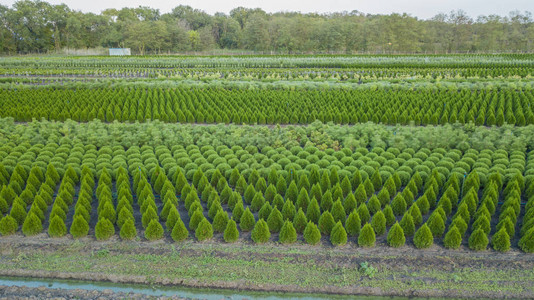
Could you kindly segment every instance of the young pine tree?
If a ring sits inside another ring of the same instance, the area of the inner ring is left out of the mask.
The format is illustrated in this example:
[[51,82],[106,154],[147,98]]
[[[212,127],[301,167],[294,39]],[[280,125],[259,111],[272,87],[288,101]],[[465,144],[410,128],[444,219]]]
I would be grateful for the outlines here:
[[203,218],[201,222],[199,224],[195,231],[195,235],[198,241],[202,241],[211,239],[213,236],[213,230],[212,226],[206,218]]
[[115,234],[115,230],[113,224],[109,220],[104,217],[100,218],[95,227],[95,233],[96,239],[100,241],[102,240],[106,240],[108,239]]
[[304,238],[307,243],[311,245],[315,245],[319,243],[321,239],[321,234],[319,230],[316,225],[313,222],[309,221],[304,231]]
[[239,237],[239,233],[237,229],[237,226],[234,220],[230,219],[227,223],[227,225],[225,229],[223,237],[224,237],[225,242],[230,243],[236,242],[237,241]]
[[73,237],[74,238],[79,238],[87,236],[87,235],[89,231],[89,226],[86,220],[83,216],[79,215],[75,215],[74,218],[73,222],[70,228],[70,233]]
[[368,223],[366,223],[362,228],[360,234],[358,238],[358,245],[362,247],[374,247],[376,239],[374,230],[372,226]]
[[451,225],[448,231],[445,235],[444,240],[444,246],[449,249],[457,249],[460,247],[462,240],[462,236],[459,230],[458,229],[455,225]]
[[430,229],[425,222],[418,230],[417,230],[414,236],[414,242],[415,246],[419,249],[427,248],[433,245],[433,238],[432,233]]
[[339,221],[338,221],[331,231],[330,239],[331,243],[335,246],[339,246],[344,245],[347,243],[347,234],[341,222]]
[[134,239],[137,235],[137,230],[136,230],[133,217],[132,218],[125,220],[120,230],[119,235],[120,236],[122,240],[130,240]]
[[296,242],[297,238],[297,232],[295,228],[293,226],[292,222],[286,220],[280,231],[279,238],[279,242],[283,244],[290,244]]
[[179,218],[178,218],[174,225],[174,226],[171,233],[171,237],[175,242],[179,242],[184,240],[188,238],[189,234],[189,232],[186,227],[183,221]]
[[162,226],[158,221],[157,219],[152,219],[146,229],[144,234],[146,239],[150,241],[158,240],[162,238],[164,234],[164,230]]
[[251,237],[254,242],[258,244],[267,242],[270,238],[270,233],[269,228],[266,222],[262,219],[260,219],[255,225],[251,233]]
[[405,239],[404,232],[402,228],[397,221],[391,228],[388,233],[387,238],[387,242],[389,246],[394,247],[400,247],[404,245],[405,243]]
[[57,216],[54,216],[50,222],[49,226],[48,231],[50,237],[61,237],[65,235],[67,231],[66,228],[65,224],[62,218],[56,215]]

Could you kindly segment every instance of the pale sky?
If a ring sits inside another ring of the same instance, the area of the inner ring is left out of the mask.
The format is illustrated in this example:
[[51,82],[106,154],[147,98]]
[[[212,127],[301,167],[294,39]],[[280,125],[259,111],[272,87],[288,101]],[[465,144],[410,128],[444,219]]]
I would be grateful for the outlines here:
[[[177,0],[173,1],[169,0],[46,0],[52,4],[66,3],[71,9],[97,13],[107,8],[137,7],[141,5],[159,9],[161,13],[169,12],[178,5],[186,5],[203,10],[211,15],[217,12],[228,13],[231,9],[241,6],[249,8],[261,8],[268,12],[288,11],[313,12],[324,13],[357,10],[364,13],[379,14],[388,14],[394,12],[401,13],[405,12],[413,16],[425,19],[431,18],[439,13],[447,13],[453,10],[461,9],[474,18],[480,15],[497,14],[503,16],[514,10],[534,12],[534,0],[413,0],[294,0]],[[16,0],[0,0],[0,4],[11,6]]]

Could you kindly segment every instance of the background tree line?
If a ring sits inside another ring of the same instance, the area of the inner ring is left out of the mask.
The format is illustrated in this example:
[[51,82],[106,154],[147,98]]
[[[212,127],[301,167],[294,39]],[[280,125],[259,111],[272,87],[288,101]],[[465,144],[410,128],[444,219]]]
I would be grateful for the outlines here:
[[441,53],[458,52],[531,52],[534,48],[534,22],[531,13],[514,11],[507,16],[491,15],[472,18],[460,10],[438,15],[428,20],[420,19],[407,14],[373,15],[355,11],[324,14],[291,12],[268,13],[262,10],[239,7],[232,10],[230,14],[218,13],[211,15],[189,6],[178,6],[169,13],[161,14],[158,9],[146,7],[114,9],[107,9],[98,14],[75,11],[64,4],[54,5],[38,0],[23,0],[15,2],[11,8],[0,5],[0,53],[24,53],[57,51],[65,48],[78,49],[101,47],[130,47],[137,54],[211,50],[218,49],[241,49],[257,51],[273,51],[285,53],[314,52],[344,52],[348,53],[359,52],[386,53],[413,52]]

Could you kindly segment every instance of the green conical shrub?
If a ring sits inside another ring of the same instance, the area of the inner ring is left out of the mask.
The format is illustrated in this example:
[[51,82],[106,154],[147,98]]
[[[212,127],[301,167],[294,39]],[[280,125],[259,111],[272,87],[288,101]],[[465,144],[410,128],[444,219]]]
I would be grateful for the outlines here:
[[319,243],[321,239],[321,234],[319,230],[316,225],[313,222],[309,221],[304,231],[304,238],[307,243],[311,245],[315,245]]
[[324,211],[330,211],[333,204],[332,195],[332,194],[329,189],[321,196],[320,206],[323,212]]
[[258,244],[267,242],[270,238],[270,233],[269,228],[266,222],[262,219],[260,219],[254,226],[254,227],[251,233],[251,237],[254,242]]
[[346,213],[342,204],[340,200],[338,199],[332,206],[332,207],[330,211],[334,220],[335,223],[340,222],[344,223],[344,222],[346,218]]
[[284,220],[293,220],[294,217],[296,213],[296,209],[292,201],[290,200],[286,200],[286,201],[284,204],[281,212]]
[[365,203],[364,203],[358,207],[357,212],[359,216],[362,223],[363,224],[364,224],[370,221],[371,217],[367,207]]
[[256,212],[258,212],[261,208],[265,202],[265,200],[260,192],[257,192],[253,198],[250,207],[251,211]]
[[398,193],[394,198],[392,202],[391,206],[395,215],[398,216],[399,216],[403,215],[406,211],[407,204],[406,203],[404,198],[401,193]]
[[199,209],[197,209],[192,215],[189,221],[189,230],[196,231],[197,228],[200,222],[205,218],[202,211]]
[[388,227],[393,225],[396,221],[396,219],[392,209],[390,205],[386,205],[384,209],[382,211],[386,220],[386,226]]
[[266,221],[272,211],[272,207],[270,203],[268,202],[266,202],[262,207],[258,213],[258,217],[259,219],[262,218]]
[[137,235],[137,231],[135,227],[134,221],[133,217],[129,219],[125,220],[120,230],[119,234],[122,240],[130,240],[134,239]]
[[230,219],[227,223],[227,225],[225,229],[223,237],[224,237],[225,242],[230,243],[236,242],[237,241],[239,237],[239,233],[237,229],[237,226],[234,220]]
[[408,211],[411,215],[413,219],[414,224],[417,226],[421,224],[423,220],[421,212],[417,204],[413,204]]
[[244,211],[244,206],[242,202],[243,201],[239,201],[235,206],[232,212],[232,219],[237,222],[240,222],[240,220],[245,210]]
[[115,234],[115,230],[113,224],[108,219],[104,218],[100,218],[95,227],[95,235],[97,240],[106,240],[108,239]]
[[485,215],[482,215],[476,219],[473,223],[472,227],[473,229],[477,229],[479,228],[483,230],[486,235],[490,233],[491,227],[489,220]]
[[206,218],[203,218],[201,222],[199,224],[195,231],[195,235],[198,241],[202,241],[210,239],[213,237],[213,230],[212,226]]
[[213,218],[213,223],[212,225],[215,232],[223,233],[226,228],[227,224],[227,223],[229,219],[228,215],[223,209],[219,209],[217,213],[214,219]]
[[297,232],[299,233],[303,233],[308,221],[301,207],[299,210],[295,216],[295,217],[293,220],[294,227]]
[[[533,227],[527,231],[526,232],[521,238],[519,241],[518,245],[521,250],[527,253],[534,253],[534,227]],[[1,228],[1,222],[0,220],[0,230]]]
[[284,219],[283,218],[282,213],[279,212],[277,208],[276,208],[271,211],[271,213],[267,219],[267,223],[271,232],[279,232],[284,223]]
[[280,231],[279,238],[279,242],[283,244],[290,244],[296,242],[297,238],[297,232],[295,228],[293,226],[292,222],[286,220],[283,225]]
[[333,217],[329,211],[325,211],[321,216],[318,223],[319,227],[321,233],[325,235],[330,235],[331,231],[335,224],[334,218]]
[[388,233],[387,238],[387,242],[389,246],[394,247],[400,247],[404,245],[405,243],[405,239],[404,232],[402,228],[397,221],[391,228]]
[[73,237],[74,238],[79,238],[87,236],[87,235],[89,231],[89,226],[86,220],[83,216],[79,215],[78,216],[74,216],[73,222],[71,225],[70,229],[70,233]]
[[[167,219],[165,223],[166,229],[168,232],[172,232],[176,222],[180,219],[180,216],[176,206],[173,205],[170,209],[168,215],[167,214]],[[127,217],[127,219],[133,218],[133,214],[131,217]],[[120,213],[119,215],[119,221],[120,219]],[[122,226],[118,225],[122,228]]]
[[462,236],[460,232],[456,226],[452,224],[450,228],[449,226],[449,230],[446,234],[444,238],[444,246],[449,249],[457,249],[460,247],[462,240]]
[[384,215],[382,211],[378,211],[373,217],[371,221],[371,224],[377,236],[378,235],[379,236],[385,233],[386,231],[386,220]]
[[189,232],[186,227],[184,223],[181,219],[182,218],[178,218],[175,223],[171,233],[171,237],[175,242],[179,242],[184,240],[188,238],[189,234]]
[[158,220],[158,216],[156,212],[152,206],[148,206],[146,210],[142,216],[142,227],[146,229],[152,219],[154,219]]
[[308,221],[311,221],[317,224],[321,214],[318,202],[315,198],[316,197],[313,197],[308,206],[306,213],[306,217]]
[[156,219],[152,219],[146,229],[144,235],[147,240],[152,241],[157,240],[163,238],[164,232],[164,230],[161,224]]
[[335,246],[339,246],[344,245],[347,243],[347,234],[341,222],[339,221],[338,221],[331,231],[330,239],[331,243]]
[[305,188],[302,188],[297,198],[296,204],[296,208],[297,210],[300,209],[306,210],[309,204],[310,200],[307,192]]
[[50,237],[61,237],[65,235],[67,231],[64,221],[58,216],[54,216],[50,222],[49,226],[48,231]]
[[429,248],[433,243],[433,236],[431,231],[427,224],[425,223],[417,230],[414,236],[414,240],[413,240],[415,245],[418,249]]
[[455,218],[452,221],[450,226],[454,226],[457,227],[462,237],[464,236],[467,230],[468,226],[466,222],[464,221],[462,217],[459,216]]
[[355,236],[359,235],[361,226],[361,221],[359,217],[359,216],[355,210],[353,210],[349,215],[345,223],[345,225],[346,231],[349,236]]
[[23,206],[18,202],[20,201],[15,200],[13,203],[13,205],[10,212],[10,216],[14,218],[19,226],[23,224],[27,214],[24,206]]
[[503,227],[493,235],[492,239],[492,243],[493,249],[502,252],[507,252],[510,248],[510,237],[505,227]]
[[343,205],[346,212],[350,212],[357,208],[357,203],[355,198],[353,194],[352,193],[348,193],[350,194],[346,197],[344,202]]
[[366,223],[362,228],[360,234],[358,238],[358,245],[362,247],[374,247],[376,239],[375,234],[375,232],[372,226],[368,223]]
[[240,222],[240,229],[243,231],[251,231],[253,228],[255,224],[255,219],[252,213],[249,209],[248,206],[245,211],[241,217]]
[[0,220],[0,233],[4,236],[10,235],[15,233],[17,231],[18,227],[17,221],[12,217],[9,215],[6,216]]
[[34,213],[30,212],[24,222],[22,227],[22,231],[25,236],[31,236],[42,232],[43,228],[42,229],[42,224],[40,218],[35,215]]
[[412,236],[415,232],[415,224],[414,224],[412,215],[408,212],[406,212],[400,222],[401,223],[399,223],[402,228],[405,235],[406,236]]
[[427,221],[428,226],[431,231],[433,236],[438,237],[442,236],[444,232],[445,228],[445,225],[442,218],[441,217],[438,213],[435,212],[431,214],[431,215]]
[[472,250],[479,251],[484,250],[486,249],[489,242],[488,238],[486,234],[483,229],[479,227],[479,228],[475,229],[472,233],[468,240],[469,248]]
[[374,214],[382,209],[382,205],[380,202],[380,201],[376,195],[373,195],[369,200],[369,201],[367,204],[367,209],[368,209],[370,214]]

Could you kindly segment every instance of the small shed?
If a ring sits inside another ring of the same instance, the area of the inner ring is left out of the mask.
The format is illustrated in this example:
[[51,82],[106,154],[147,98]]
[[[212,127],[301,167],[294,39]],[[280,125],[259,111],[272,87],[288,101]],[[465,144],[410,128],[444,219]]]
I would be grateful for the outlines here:
[[127,56],[131,55],[131,53],[130,48],[109,48],[109,55],[112,56]]

